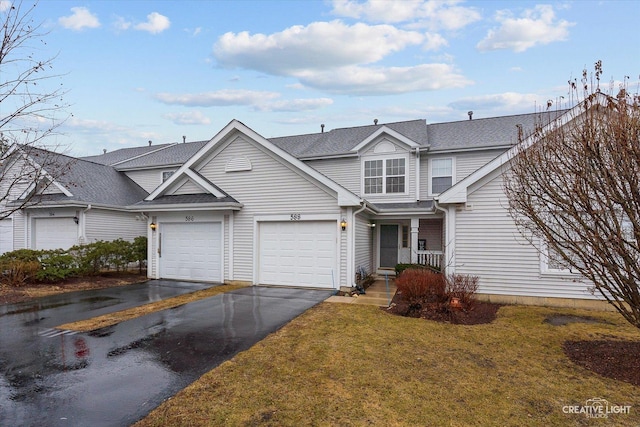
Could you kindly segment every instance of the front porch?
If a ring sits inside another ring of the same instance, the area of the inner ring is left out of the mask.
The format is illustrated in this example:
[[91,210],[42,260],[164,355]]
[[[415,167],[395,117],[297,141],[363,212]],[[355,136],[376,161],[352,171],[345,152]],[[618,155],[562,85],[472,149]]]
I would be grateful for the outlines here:
[[402,219],[382,219],[376,222],[376,231],[374,235],[375,261],[376,271],[380,274],[388,273],[389,269],[393,270],[398,263],[406,263],[427,265],[441,270],[444,266],[444,218],[432,215],[427,217]]

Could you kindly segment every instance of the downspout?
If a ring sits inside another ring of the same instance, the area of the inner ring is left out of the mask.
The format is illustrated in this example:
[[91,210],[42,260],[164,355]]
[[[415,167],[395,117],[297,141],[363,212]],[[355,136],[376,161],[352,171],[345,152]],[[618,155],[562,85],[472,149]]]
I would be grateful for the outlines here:
[[92,209],[92,205],[88,204],[86,210],[85,208],[82,212],[80,226],[80,234],[79,239],[81,244],[85,244],[86,234],[86,213],[90,210]]
[[352,235],[350,248],[352,255],[350,264],[350,268],[349,268],[353,283],[352,283],[351,287],[354,288],[358,285],[355,281],[355,259],[356,247],[355,249],[356,241],[355,237],[356,227],[356,218],[358,214],[364,211],[367,207],[367,202],[363,199],[361,199],[360,202],[362,206],[352,214],[352,226],[350,231],[351,237]]

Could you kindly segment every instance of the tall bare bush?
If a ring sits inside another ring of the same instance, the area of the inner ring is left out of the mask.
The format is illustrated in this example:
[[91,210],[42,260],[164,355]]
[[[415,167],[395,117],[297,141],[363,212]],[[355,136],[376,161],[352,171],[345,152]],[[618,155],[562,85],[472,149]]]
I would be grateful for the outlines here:
[[509,210],[521,233],[540,249],[548,264],[557,269],[566,270],[590,282],[591,291],[599,293],[631,324],[640,327],[640,110],[638,95],[629,93],[627,78],[614,91],[613,84],[605,95],[600,86],[603,65],[598,60],[591,78],[585,70],[581,83],[569,81],[571,92],[579,106],[561,118],[561,123],[539,123],[532,135],[523,138],[506,174],[505,190],[509,201]]

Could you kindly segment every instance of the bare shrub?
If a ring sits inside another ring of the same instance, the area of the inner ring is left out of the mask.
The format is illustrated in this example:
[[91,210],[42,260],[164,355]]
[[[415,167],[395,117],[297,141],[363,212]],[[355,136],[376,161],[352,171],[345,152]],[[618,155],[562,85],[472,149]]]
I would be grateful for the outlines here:
[[448,275],[446,280],[447,284],[446,292],[449,298],[458,298],[463,309],[467,310],[472,308],[476,301],[476,293],[478,289],[478,284],[479,278],[475,276],[459,274]]
[[418,304],[438,302],[446,298],[446,283],[445,278],[442,274],[433,272],[429,270],[419,269],[409,269],[404,271],[400,275],[395,281],[396,286],[402,297],[412,304]]

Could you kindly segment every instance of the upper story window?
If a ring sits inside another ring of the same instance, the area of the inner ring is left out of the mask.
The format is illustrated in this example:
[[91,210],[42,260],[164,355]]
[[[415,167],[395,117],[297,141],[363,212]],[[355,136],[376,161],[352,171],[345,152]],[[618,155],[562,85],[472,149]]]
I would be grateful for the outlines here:
[[406,189],[406,158],[392,158],[390,159],[368,160],[364,161],[364,194],[390,194],[405,193]]
[[440,158],[431,160],[431,194],[438,194],[445,191],[453,185],[453,158]]

